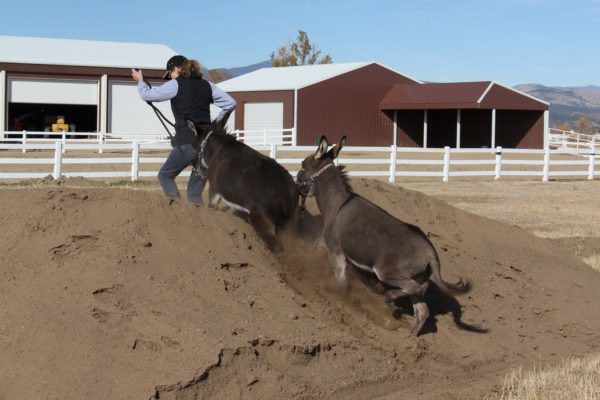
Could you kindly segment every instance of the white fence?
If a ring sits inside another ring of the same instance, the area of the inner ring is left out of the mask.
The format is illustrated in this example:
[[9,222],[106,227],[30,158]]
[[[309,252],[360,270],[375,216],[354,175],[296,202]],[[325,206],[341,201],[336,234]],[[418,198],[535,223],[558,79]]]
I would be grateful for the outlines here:
[[586,134],[572,131],[567,131],[550,128],[549,133],[549,145],[551,148],[560,149],[564,151],[577,150],[589,150],[594,149],[596,154],[600,154],[600,134]]
[[[164,133],[144,134],[105,134],[98,132],[63,132],[15,131],[4,131],[0,133],[0,141],[7,143],[21,144],[21,150],[24,154],[27,150],[27,144],[38,143],[53,143],[59,139],[63,144],[63,152],[67,150],[66,143],[94,143],[99,145],[98,152],[101,154],[104,148],[102,145],[113,143],[127,143],[137,141],[141,143],[169,143],[169,135]],[[266,146],[272,144],[291,146],[294,142],[295,133],[293,129],[263,129],[261,130],[235,130],[231,133],[239,140],[251,146]]]
[[[399,177],[439,177],[446,183],[452,177],[492,177],[497,180],[508,176],[541,177],[543,181],[558,177],[585,177],[592,181],[596,174],[596,154],[593,148],[589,151],[577,150],[577,157],[566,155],[562,151],[549,149],[543,150],[493,149],[452,149],[448,147],[441,149],[390,147],[345,147],[342,157],[337,162],[347,165],[349,176],[374,177],[386,177],[392,183]],[[127,178],[135,181],[142,177],[153,177],[157,175],[158,166],[163,163],[170,148],[169,143],[129,142],[99,144],[95,143],[67,142],[58,139],[55,143],[18,143],[0,144],[0,179],[18,179],[43,178],[51,174],[56,180],[60,177],[115,178]],[[316,146],[285,146],[273,144],[254,148],[267,153],[289,169],[294,177],[304,157],[314,152]],[[31,171],[39,165],[49,165],[48,171]],[[113,154],[115,157],[98,154],[102,151]],[[64,153],[67,149],[74,154],[68,158]],[[157,169],[144,168],[152,163]],[[72,165],[82,166],[73,171]],[[20,152],[30,152],[25,156]]]

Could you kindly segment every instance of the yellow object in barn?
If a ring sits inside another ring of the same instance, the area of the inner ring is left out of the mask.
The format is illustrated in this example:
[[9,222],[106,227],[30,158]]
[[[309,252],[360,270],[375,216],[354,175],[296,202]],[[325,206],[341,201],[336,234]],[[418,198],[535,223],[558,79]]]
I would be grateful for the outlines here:
[[52,132],[68,132],[69,130],[69,126],[68,124],[60,123],[55,123],[57,124],[52,124]]
[[55,124],[52,124],[52,132],[68,132],[69,130],[69,125],[65,123],[65,119],[63,115],[59,115]]

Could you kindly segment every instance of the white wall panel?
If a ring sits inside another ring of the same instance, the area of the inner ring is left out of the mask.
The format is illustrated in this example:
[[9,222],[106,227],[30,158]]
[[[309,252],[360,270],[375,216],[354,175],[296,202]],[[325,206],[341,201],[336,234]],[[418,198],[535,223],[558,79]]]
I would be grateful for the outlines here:
[[[114,135],[123,134],[144,134],[151,135],[168,136],[166,131],[155,114],[152,108],[144,101],[139,98],[136,82],[113,82],[109,84],[108,127],[108,132]],[[171,110],[169,101],[152,103],[172,122],[174,122],[174,118]],[[174,130],[168,123],[167,125],[173,134]]]
[[73,80],[38,79],[26,78],[9,78],[8,89],[8,101],[15,103],[56,104],[93,105],[98,105],[99,93],[99,81]]

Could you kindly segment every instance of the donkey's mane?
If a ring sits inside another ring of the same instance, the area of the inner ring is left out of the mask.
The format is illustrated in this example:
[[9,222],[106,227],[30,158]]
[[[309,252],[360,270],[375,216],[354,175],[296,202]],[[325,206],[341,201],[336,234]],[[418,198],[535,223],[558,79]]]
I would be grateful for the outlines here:
[[348,173],[345,169],[346,165],[339,165],[341,166],[337,166],[338,171],[339,171],[342,182],[346,190],[350,192],[354,192],[352,186],[350,185]]
[[213,122],[215,123],[212,123],[210,128],[213,132],[213,134],[221,136],[224,140],[232,142],[233,141],[237,141],[237,139],[234,133],[228,132],[225,127],[222,127],[219,123]]

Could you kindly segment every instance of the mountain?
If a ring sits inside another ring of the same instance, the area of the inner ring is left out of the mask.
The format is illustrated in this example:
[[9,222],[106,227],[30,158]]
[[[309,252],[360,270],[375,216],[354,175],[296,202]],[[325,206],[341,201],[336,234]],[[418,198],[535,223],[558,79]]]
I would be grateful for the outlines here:
[[213,70],[220,74],[220,79],[214,79],[215,83],[216,82],[233,78],[262,68],[271,67],[271,61],[263,61],[258,63],[240,67],[226,68],[218,68]]
[[576,128],[578,119],[582,116],[587,117],[595,126],[597,130],[600,130],[600,86],[591,85],[579,87],[550,87],[539,84],[522,84],[514,86],[515,89],[531,95],[549,103],[550,105],[550,126],[552,127],[564,124],[568,125],[573,128]]
[[272,66],[270,61],[266,60],[268,61],[263,61],[258,63],[246,66],[230,68],[226,69],[230,76],[233,77],[239,76],[260,69],[270,67]]

